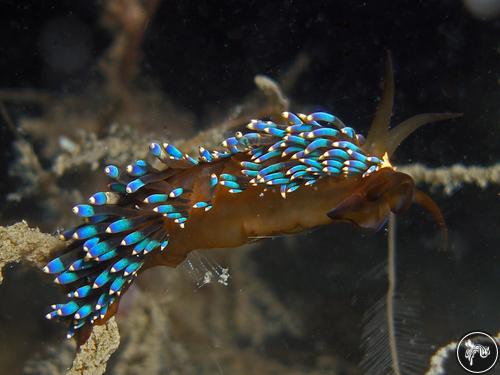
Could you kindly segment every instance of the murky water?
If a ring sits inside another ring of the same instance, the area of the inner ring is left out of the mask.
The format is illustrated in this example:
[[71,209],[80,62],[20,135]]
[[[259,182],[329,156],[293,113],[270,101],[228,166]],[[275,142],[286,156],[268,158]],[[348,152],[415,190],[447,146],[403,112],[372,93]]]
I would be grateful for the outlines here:
[[[416,206],[397,217],[394,255],[394,295],[388,297],[388,229],[375,232],[359,230],[348,224],[331,225],[296,235],[263,239],[242,248],[199,252],[178,269],[156,268],[144,272],[123,299],[117,319],[122,341],[106,365],[108,374],[383,374],[398,366],[401,374],[424,374],[433,355],[440,348],[477,329],[495,336],[500,332],[498,317],[499,171],[499,13],[494,1],[491,9],[477,8],[486,1],[428,2],[401,1],[383,5],[378,1],[240,3],[116,1],[80,3],[2,2],[0,82],[2,161],[1,224],[6,226],[23,220],[49,234],[78,223],[70,208],[106,185],[103,167],[109,163],[125,165],[145,154],[150,141],[166,141],[189,148],[202,144],[211,148],[252,119],[270,116],[287,109],[298,112],[330,111],[365,136],[380,98],[386,51],[391,50],[395,69],[396,89],[393,124],[420,113],[461,112],[462,118],[421,128],[401,145],[392,161],[396,166],[411,167],[418,163],[428,168],[446,168],[459,164],[481,168],[457,173],[451,167],[428,179],[416,176],[418,188],[428,193],[441,209],[449,230],[449,250],[443,253],[439,230],[428,213]],[[73,342],[64,339],[66,326],[43,319],[50,305],[63,294],[39,268],[40,263],[7,264],[3,269],[4,280],[0,288],[0,373],[61,374],[71,367],[76,350]],[[24,237],[1,232],[0,262],[4,262]],[[463,374],[452,350],[441,374]],[[472,175],[489,185],[480,187]]]

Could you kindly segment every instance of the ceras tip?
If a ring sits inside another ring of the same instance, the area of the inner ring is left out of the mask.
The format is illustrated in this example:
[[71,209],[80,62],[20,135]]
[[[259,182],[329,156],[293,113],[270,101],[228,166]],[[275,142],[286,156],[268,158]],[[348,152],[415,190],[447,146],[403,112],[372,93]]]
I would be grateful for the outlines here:
[[172,198],[176,198],[182,195],[184,191],[184,189],[179,187],[173,190],[169,193],[169,197]]
[[116,179],[119,175],[119,168],[113,165],[107,165],[104,170],[105,174],[109,176],[111,178]]
[[72,212],[73,210],[73,213],[81,217],[86,218],[94,216],[95,214],[94,208],[92,206],[84,204],[80,204],[73,207]]

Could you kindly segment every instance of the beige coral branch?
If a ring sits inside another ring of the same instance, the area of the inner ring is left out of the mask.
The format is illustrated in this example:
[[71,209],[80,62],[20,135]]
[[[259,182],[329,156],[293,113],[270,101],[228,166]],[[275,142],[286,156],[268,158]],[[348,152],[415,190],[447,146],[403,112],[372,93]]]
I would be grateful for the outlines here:
[[[438,348],[434,353],[430,359],[430,364],[429,368],[425,374],[426,375],[445,375],[445,363],[451,355],[453,358],[453,352],[455,352],[458,344],[455,340],[443,346]],[[494,338],[496,339],[497,343],[500,343],[500,332],[498,332]]]
[[282,111],[288,109],[289,105],[289,100],[285,96],[282,91],[278,83],[266,76],[262,75],[258,75],[253,79],[256,85],[265,95],[269,97],[269,101],[276,104]]
[[103,326],[98,326],[94,327],[92,335],[86,343],[80,347],[78,352],[73,362],[72,368],[65,375],[96,375],[105,373],[107,363],[110,357],[118,347],[120,342],[120,337],[117,325],[114,318],[112,318]]
[[34,263],[40,267],[44,264],[53,250],[60,246],[61,242],[53,236],[41,232],[35,228],[30,228],[26,222],[23,221],[7,227],[0,227],[0,285],[3,281],[2,270],[8,263],[18,262],[26,260]]
[[67,152],[59,154],[55,160],[51,171],[57,176],[63,176],[67,171],[78,167],[87,165],[93,170],[100,166],[101,161],[117,163],[123,165],[137,158],[144,157],[147,152],[147,144],[141,144],[135,141],[140,135],[134,130],[128,127],[111,126],[110,135],[99,139],[95,133],[77,132],[78,140],[78,144],[68,140],[65,141],[69,143],[65,147]]
[[465,166],[461,164],[453,165],[449,167],[431,168],[425,166],[421,164],[412,164],[399,167],[398,170],[412,176],[416,183],[423,183],[428,184],[432,187],[442,187],[447,195],[451,195],[465,184],[470,184],[475,185],[483,189],[490,185],[500,185],[500,162],[491,166]]

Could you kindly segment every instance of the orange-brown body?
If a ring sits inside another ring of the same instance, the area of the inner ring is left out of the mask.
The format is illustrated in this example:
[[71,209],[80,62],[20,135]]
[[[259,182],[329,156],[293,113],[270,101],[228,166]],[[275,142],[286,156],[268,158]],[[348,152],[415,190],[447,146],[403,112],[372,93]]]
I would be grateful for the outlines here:
[[[237,247],[261,237],[295,233],[331,223],[332,219],[327,216],[328,211],[337,205],[354,191],[361,181],[361,177],[341,177],[321,179],[314,185],[299,189],[283,199],[277,188],[260,186],[250,187],[238,194],[231,194],[222,186],[217,186],[213,199],[213,208],[209,211],[191,209],[189,220],[183,228],[171,223],[167,224],[172,239],[167,252],[155,255],[146,266],[159,264],[174,266],[182,262],[191,250]],[[180,175],[179,180],[191,173],[197,176],[210,176],[212,170],[223,168],[223,173],[235,173],[239,167],[238,158],[234,160],[221,161],[219,165],[198,166]],[[206,179],[200,178],[200,185],[194,185],[192,202],[206,191]],[[200,171],[204,168],[209,168],[209,171]]]

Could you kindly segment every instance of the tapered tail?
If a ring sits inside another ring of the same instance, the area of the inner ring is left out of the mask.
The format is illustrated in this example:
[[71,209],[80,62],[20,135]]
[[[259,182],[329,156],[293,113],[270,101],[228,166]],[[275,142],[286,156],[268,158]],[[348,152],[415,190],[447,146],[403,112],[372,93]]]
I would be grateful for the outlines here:
[[419,190],[415,190],[414,202],[418,204],[428,211],[432,216],[439,228],[442,236],[442,249],[446,251],[448,248],[449,243],[448,232],[447,226],[443,216],[440,209],[437,205],[428,195],[423,192]]

